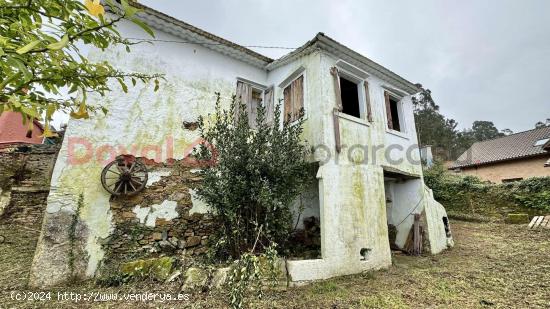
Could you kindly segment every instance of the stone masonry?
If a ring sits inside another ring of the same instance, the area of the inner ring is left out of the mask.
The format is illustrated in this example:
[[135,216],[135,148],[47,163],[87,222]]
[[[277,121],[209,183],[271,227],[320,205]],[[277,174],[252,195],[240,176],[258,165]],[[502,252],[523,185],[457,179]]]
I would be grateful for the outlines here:
[[54,163],[59,149],[59,145],[21,145],[8,148],[4,148],[0,150],[0,224],[18,224],[39,229],[42,222],[43,215],[49,190],[50,179]]
[[132,197],[113,197],[110,202],[114,227],[113,234],[102,242],[107,255],[104,261],[104,265],[112,265],[137,259],[165,256],[181,257],[181,264],[191,265],[196,258],[206,254],[209,237],[214,232],[214,221],[209,213],[192,213],[193,205],[191,195],[191,191],[201,179],[197,176],[192,164],[182,161],[178,161],[171,164],[148,164],[149,176],[148,185],[145,190]]

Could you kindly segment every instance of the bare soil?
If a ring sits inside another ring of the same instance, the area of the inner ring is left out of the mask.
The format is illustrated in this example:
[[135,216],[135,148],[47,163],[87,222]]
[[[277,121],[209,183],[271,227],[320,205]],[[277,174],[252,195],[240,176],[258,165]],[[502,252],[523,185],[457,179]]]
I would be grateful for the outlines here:
[[[390,269],[328,280],[297,288],[290,288],[267,292],[262,300],[249,298],[249,307],[254,308],[480,308],[484,307],[499,308],[550,308],[550,230],[531,231],[524,225],[509,225],[493,223],[474,223],[455,221],[451,223],[456,244],[455,248],[435,256],[412,257],[395,253],[393,257],[394,264]],[[38,231],[16,226],[0,226],[0,235],[6,236],[6,241],[0,245],[0,308],[115,308],[168,307],[216,308],[227,307],[225,293],[194,293],[189,296],[189,301],[169,302],[139,302],[133,301],[101,302],[57,300],[58,292],[88,293],[93,292],[110,293],[149,292],[178,293],[180,282],[168,284],[141,282],[115,287],[101,287],[91,282],[75,284],[69,287],[61,287],[50,290],[52,300],[36,301],[19,301],[12,299],[13,293],[36,290],[27,288],[27,278],[35,247]]]

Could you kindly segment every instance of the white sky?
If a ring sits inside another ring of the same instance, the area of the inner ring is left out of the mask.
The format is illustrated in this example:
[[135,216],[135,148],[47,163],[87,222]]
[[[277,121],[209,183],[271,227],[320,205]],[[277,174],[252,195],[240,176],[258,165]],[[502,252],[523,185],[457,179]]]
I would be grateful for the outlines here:
[[[419,82],[431,90],[444,115],[458,121],[460,127],[469,127],[474,120],[491,120],[500,129],[509,128],[515,131],[531,129],[536,122],[550,118],[550,100],[544,91],[550,88],[550,0],[468,0],[456,1],[430,0],[400,1],[322,0],[311,1],[299,0],[235,0],[201,1],[165,0],[141,0],[140,2],[219,36],[243,45],[270,45],[296,47],[301,46],[318,32],[322,32],[399,74],[412,82]],[[276,58],[289,51],[257,49],[260,53]]]

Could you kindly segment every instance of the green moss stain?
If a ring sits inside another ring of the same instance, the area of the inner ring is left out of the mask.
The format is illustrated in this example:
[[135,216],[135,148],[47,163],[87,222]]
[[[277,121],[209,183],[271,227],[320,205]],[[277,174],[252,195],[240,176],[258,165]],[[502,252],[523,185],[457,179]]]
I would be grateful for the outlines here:
[[174,259],[170,257],[162,257],[160,258],[149,259],[143,260],[138,260],[131,262],[126,263],[121,265],[120,271],[124,276],[136,278],[143,278],[150,277],[159,281],[163,281],[167,279],[172,272],[174,264]]
[[365,213],[366,199],[364,179],[363,174],[359,166],[354,166],[353,168],[351,180],[352,192],[352,209],[350,209],[351,215],[352,215],[353,225],[356,232],[363,233],[366,231],[366,227],[367,223]]
[[[137,156],[142,156],[144,147],[160,148],[162,161],[167,159],[167,138],[173,138],[173,153],[175,158],[181,158],[199,136],[197,132],[184,131],[182,127],[183,120],[197,119],[199,115],[205,115],[214,111],[215,92],[222,93],[222,107],[229,107],[235,85],[230,81],[219,79],[184,80],[178,76],[167,76],[165,81],[161,81],[160,89],[154,94],[152,84],[144,85],[139,83],[127,94],[120,92],[120,96],[112,95],[100,99],[110,112],[105,116],[100,113],[92,119],[84,121],[73,121],[70,132],[72,136],[84,138],[94,146],[91,160],[83,164],[71,165],[66,161],[56,185],[58,198],[67,202],[62,207],[76,207],[76,198],[81,191],[85,197],[84,205],[80,211],[81,220],[86,223],[90,230],[90,236],[86,245],[86,250],[89,255],[89,265],[87,273],[92,276],[98,264],[105,254],[96,239],[108,237],[112,229],[109,195],[102,187],[100,177],[104,164],[97,157],[98,148],[105,145],[114,146],[116,153],[132,153]],[[143,57],[132,57],[129,69],[138,69],[141,71],[156,72],[160,69],[155,63],[151,64],[150,59]],[[114,52],[109,55],[100,55],[112,58],[113,63],[126,63],[118,57],[126,57],[125,53]],[[148,157],[155,158],[155,150],[148,152]],[[119,91],[117,85],[113,85],[114,91]],[[76,156],[82,158],[85,153],[81,153]]]

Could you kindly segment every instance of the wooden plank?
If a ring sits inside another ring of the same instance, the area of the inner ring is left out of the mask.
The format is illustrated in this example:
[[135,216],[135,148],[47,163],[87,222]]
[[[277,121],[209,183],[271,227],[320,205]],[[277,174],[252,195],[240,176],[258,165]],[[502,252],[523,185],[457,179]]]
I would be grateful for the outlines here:
[[550,216],[545,216],[543,221],[542,222],[541,227],[544,228],[550,228]]
[[531,221],[528,226],[528,228],[532,228],[537,220],[538,220],[538,216],[535,216]]
[[422,243],[420,231],[420,214],[414,214],[413,235],[413,244],[414,242],[413,249],[413,255],[417,256],[421,254],[421,243]]
[[391,110],[390,96],[388,92],[385,91],[384,93],[385,101],[387,123],[387,127],[390,129],[393,129],[393,124]]
[[333,109],[333,121],[335,140],[335,144],[336,152],[339,153],[341,152],[341,144],[340,129],[339,124],[338,109],[334,108],[336,109]]
[[372,114],[370,98],[369,87],[368,83],[365,79],[364,83],[365,93],[365,98],[367,110],[367,121],[371,122],[373,121]]
[[537,220],[533,226],[533,229],[535,229],[539,227],[539,226],[542,222],[544,218],[544,216],[539,216]]

